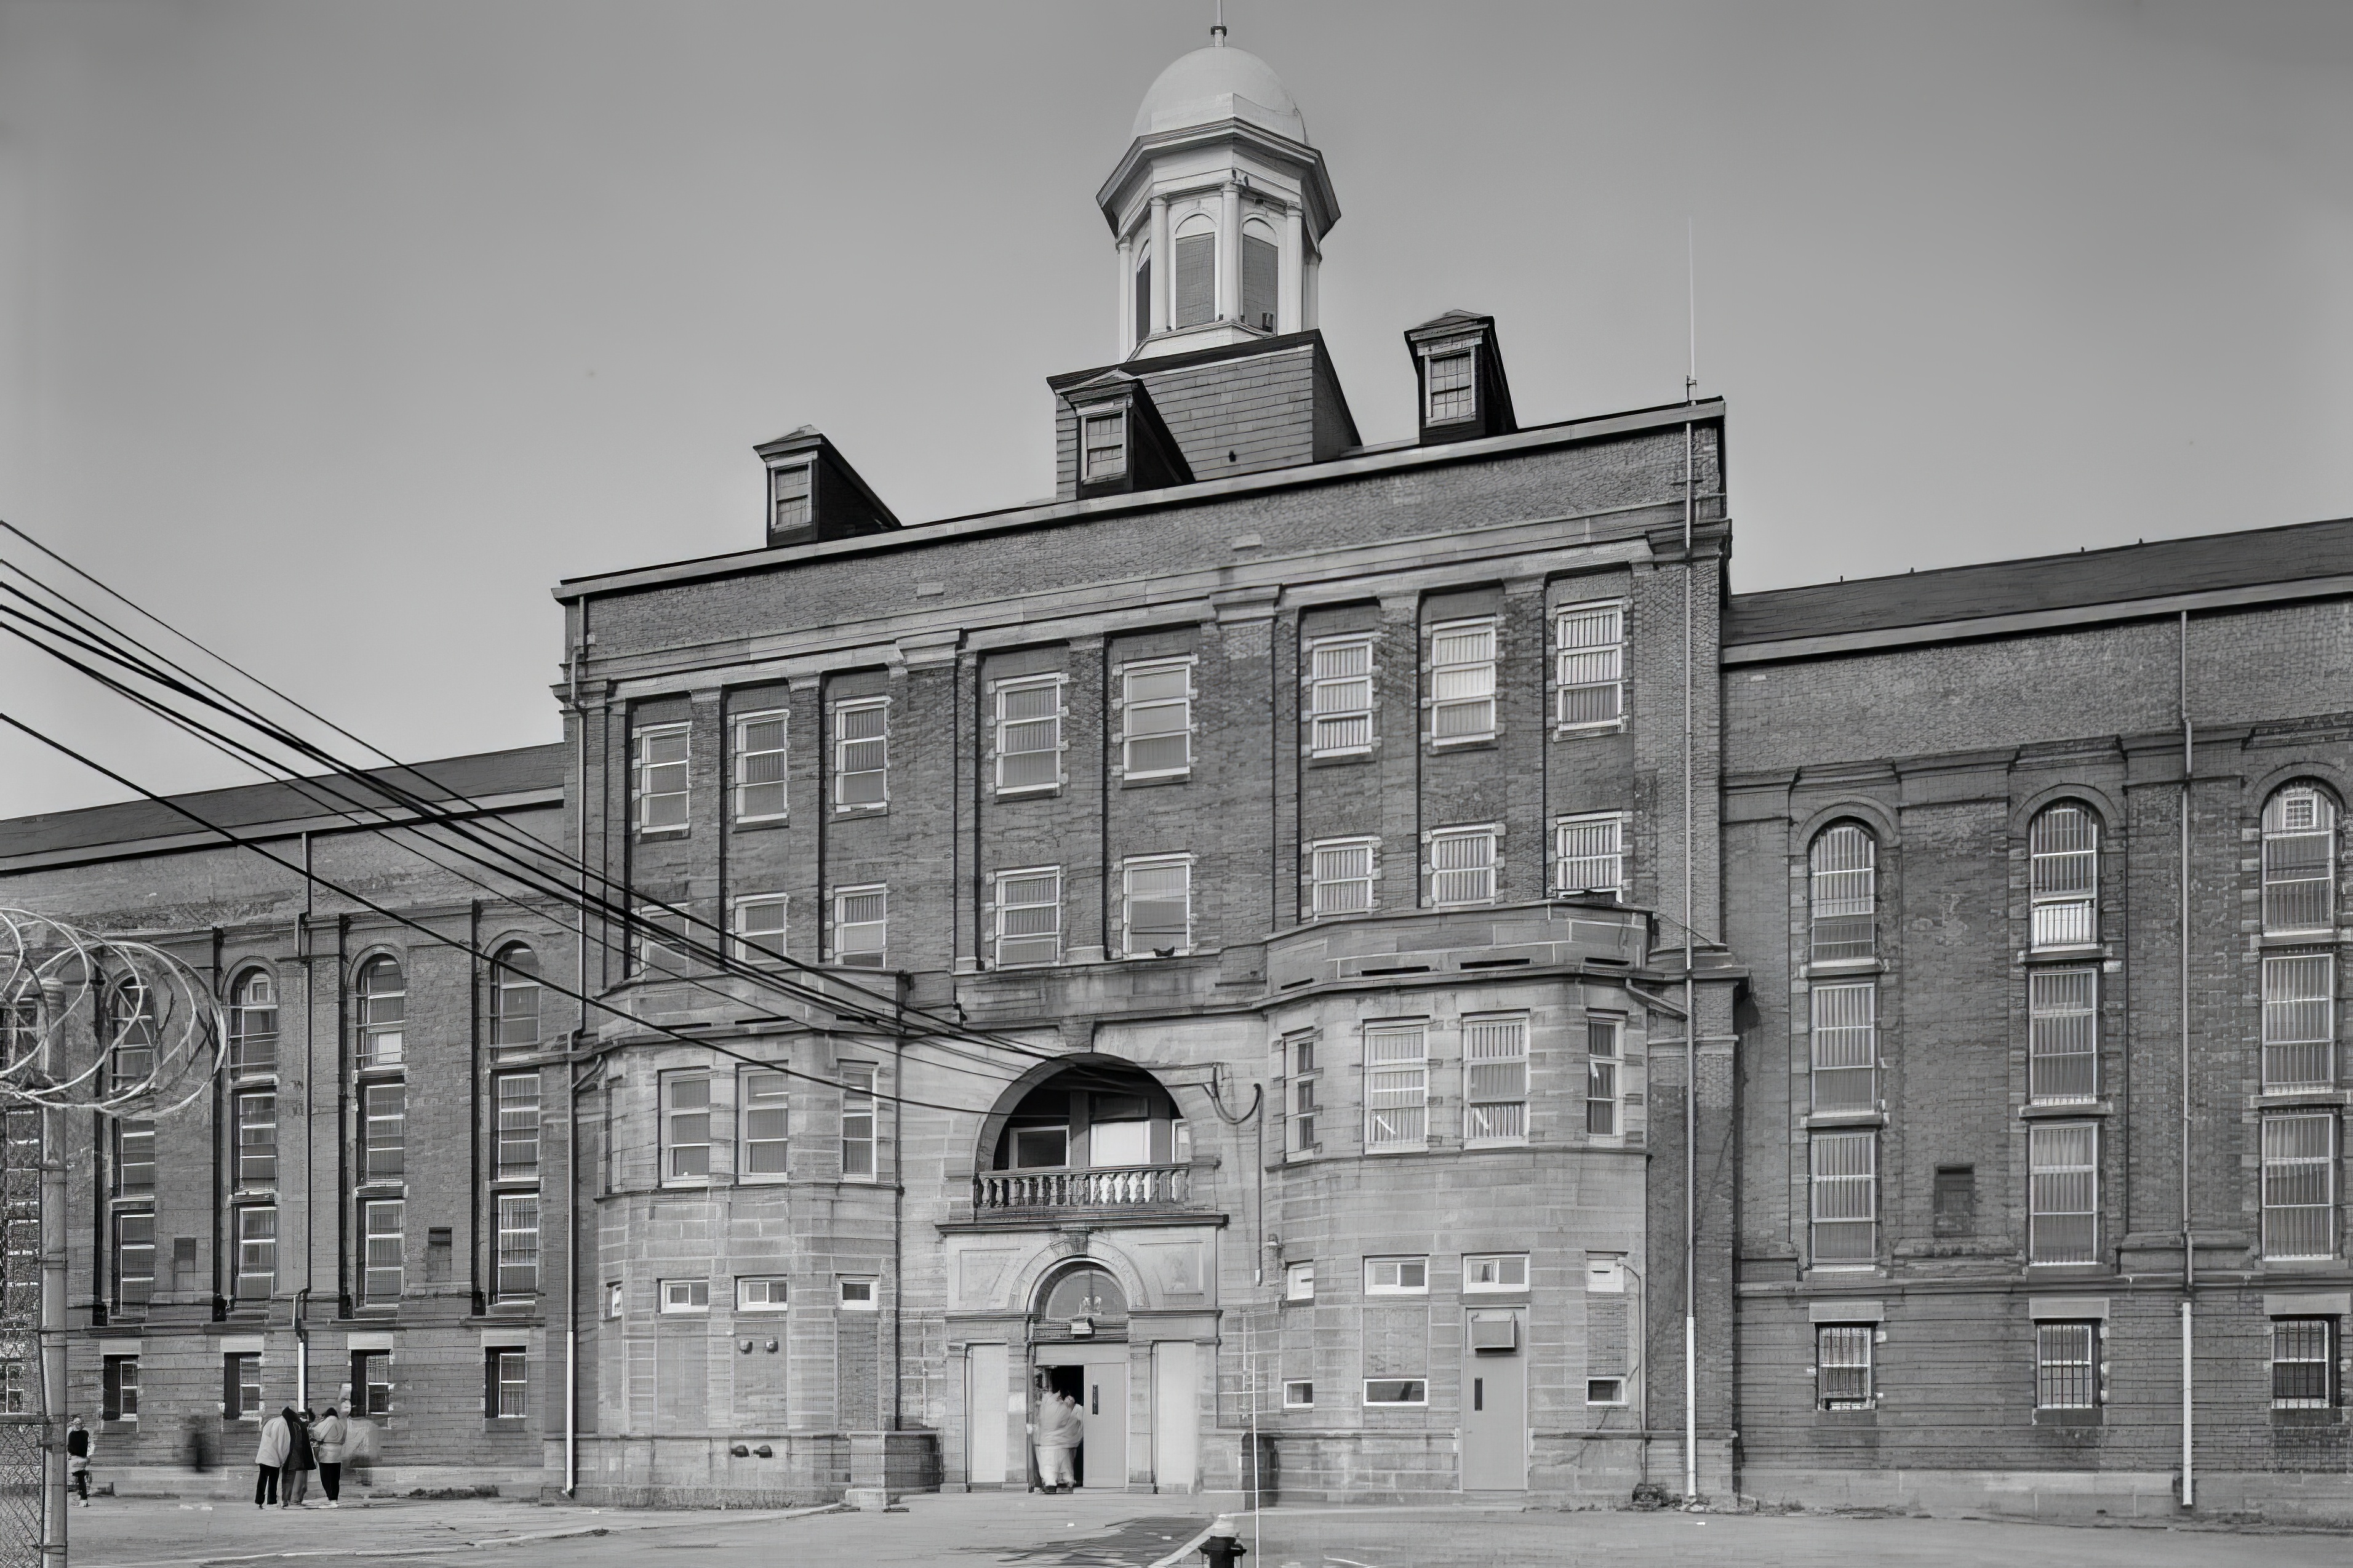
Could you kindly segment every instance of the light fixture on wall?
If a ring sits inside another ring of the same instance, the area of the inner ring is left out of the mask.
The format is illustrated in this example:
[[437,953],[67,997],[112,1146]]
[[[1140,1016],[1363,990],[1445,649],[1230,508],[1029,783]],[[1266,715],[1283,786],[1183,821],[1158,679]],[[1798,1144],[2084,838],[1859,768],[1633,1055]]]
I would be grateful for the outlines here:
[[1072,1337],[1080,1339],[1091,1338],[1095,1330],[1092,1319],[1082,1317],[1072,1319],[1070,1323],[1070,1331]]

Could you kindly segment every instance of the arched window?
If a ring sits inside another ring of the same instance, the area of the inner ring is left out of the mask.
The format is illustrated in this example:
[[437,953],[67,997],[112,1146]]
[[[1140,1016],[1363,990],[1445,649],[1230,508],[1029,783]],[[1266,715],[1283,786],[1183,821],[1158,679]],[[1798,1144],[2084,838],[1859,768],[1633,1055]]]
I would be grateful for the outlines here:
[[1261,221],[1254,218],[1243,226],[1240,260],[1241,313],[1245,324],[1269,333],[1277,327],[1280,252],[1271,228]]
[[2331,799],[2311,784],[2295,783],[2277,790],[2265,805],[2262,819],[2262,894],[2263,929],[2273,934],[2327,931],[2334,924],[2336,805]]
[[2047,807],[2035,817],[2030,828],[2031,947],[2036,950],[2094,945],[2098,939],[2096,907],[2098,885],[2099,823],[2089,809],[2077,802],[2063,802]]
[[398,1066],[404,1061],[405,979],[398,960],[390,955],[379,955],[364,963],[357,980],[357,1065],[363,1068]]
[[121,1087],[150,1077],[155,1067],[156,1025],[153,995],[136,977],[122,981],[109,993],[107,1012],[110,1047],[110,1076],[111,1087]]
[[1152,293],[1153,262],[1150,249],[1148,244],[1138,248],[1133,280],[1134,323],[1133,342],[1139,345],[1150,335],[1152,329]]
[[1171,246],[1175,266],[1172,326],[1182,327],[1209,323],[1217,314],[1216,267],[1217,233],[1213,221],[1204,214],[1195,214],[1181,222]]
[[1814,839],[1810,853],[1810,959],[1816,963],[1873,959],[1875,955],[1875,842],[1870,832],[1858,823],[1843,821],[1826,829]]
[[279,1001],[272,978],[267,970],[252,969],[240,976],[231,986],[229,1015],[232,1069],[240,1075],[270,1074],[276,1070],[279,1025]]
[[1123,1290],[1109,1271],[1092,1266],[1076,1268],[1054,1282],[1046,1298],[1040,1316],[1050,1322],[1065,1323],[1077,1319],[1085,1319],[1095,1328],[1126,1323],[1129,1307]]
[[539,962],[533,950],[524,944],[514,942],[496,954],[492,973],[492,1012],[491,1041],[494,1050],[527,1050],[536,1046],[540,1039],[540,1012],[542,996]]

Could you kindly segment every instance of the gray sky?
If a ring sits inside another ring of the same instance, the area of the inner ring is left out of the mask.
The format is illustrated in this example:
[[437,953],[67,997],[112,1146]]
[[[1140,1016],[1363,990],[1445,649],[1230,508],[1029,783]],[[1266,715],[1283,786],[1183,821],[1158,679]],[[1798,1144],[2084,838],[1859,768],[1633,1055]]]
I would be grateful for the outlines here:
[[[554,739],[561,622],[545,591],[558,577],[756,545],[760,441],[806,421],[826,429],[906,521],[985,509],[1051,493],[1049,376],[1111,356],[1112,251],[1092,200],[1156,71],[1205,39],[1209,2],[812,5],[653,0],[0,0],[0,513],[397,755],[421,758]],[[2314,4],[1506,4],[1229,0],[1232,37],[1283,76],[1330,164],[1345,215],[1326,243],[1322,322],[1367,440],[1410,433],[1405,327],[1454,305],[1495,313],[1524,423],[1591,415],[1677,398],[1684,364],[1684,219],[1696,221],[1702,387],[1730,397],[1736,587],[1746,589],[2353,513],[2353,5]],[[163,789],[242,781],[237,770],[9,649],[0,651],[0,704]],[[120,792],[12,736],[0,739],[0,816],[90,804]]]

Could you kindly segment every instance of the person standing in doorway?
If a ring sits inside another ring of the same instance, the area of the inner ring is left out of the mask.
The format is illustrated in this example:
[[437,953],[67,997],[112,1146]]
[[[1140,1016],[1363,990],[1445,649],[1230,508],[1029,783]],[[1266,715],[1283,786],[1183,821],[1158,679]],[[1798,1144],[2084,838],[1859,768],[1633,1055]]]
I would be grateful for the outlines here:
[[316,1467],[309,1434],[309,1414],[288,1407],[281,1411],[281,1418],[287,1423],[289,1448],[281,1471],[280,1507],[287,1509],[301,1507],[307,1491],[309,1473]]
[[339,1508],[340,1476],[346,1433],[345,1423],[335,1404],[331,1401],[311,1430],[311,1438],[326,1506],[331,1509]]
[[1046,1394],[1039,1412],[1035,1440],[1041,1489],[1048,1493],[1068,1493],[1075,1488],[1075,1459],[1082,1436],[1082,1422],[1077,1403],[1066,1393],[1056,1392]]
[[290,1409],[284,1414],[269,1418],[262,1426],[255,1459],[259,1471],[254,1502],[258,1509],[278,1501],[280,1477],[290,1448],[288,1417],[291,1414]]
[[70,1417],[67,1434],[68,1474],[77,1494],[79,1506],[86,1509],[90,1506],[89,1486],[91,1439],[82,1416],[77,1414]]

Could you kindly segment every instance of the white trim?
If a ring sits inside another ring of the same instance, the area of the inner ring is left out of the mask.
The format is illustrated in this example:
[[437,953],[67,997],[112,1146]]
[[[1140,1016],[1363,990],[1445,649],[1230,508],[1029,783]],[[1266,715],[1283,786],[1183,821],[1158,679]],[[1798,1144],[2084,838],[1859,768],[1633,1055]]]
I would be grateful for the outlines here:
[[[1198,655],[1188,653],[1139,659],[1116,665],[1113,673],[1119,688],[1115,726],[1111,739],[1119,750],[1114,770],[1124,780],[1175,779],[1190,776],[1195,763],[1195,740],[1198,728],[1196,708],[1199,694],[1193,675]],[[1139,769],[1132,767],[1132,748],[1140,742],[1160,741],[1180,734],[1184,739],[1185,761],[1179,766]],[[1138,707],[1155,709],[1174,705],[1182,706],[1184,721],[1181,730],[1166,730],[1142,736],[1130,734],[1130,719]],[[1131,680],[1179,671],[1185,676],[1185,689],[1181,697],[1135,697],[1129,689]]]
[[[989,683],[991,711],[987,753],[994,783],[994,792],[999,799],[1057,790],[1068,780],[1065,760],[1069,744],[1064,726],[1069,713],[1063,694],[1068,673],[1057,672],[993,680]],[[1012,725],[1051,723],[1053,746],[1018,752],[1007,752],[1004,745],[1007,728]],[[1007,697],[1020,692],[1049,689],[1055,694],[1052,714],[1019,719],[1008,718],[1005,713]],[[1008,757],[1039,757],[1052,756],[1053,778],[1009,785],[1005,777]]]
[[[730,902],[729,937],[735,960],[755,964],[783,964],[789,938],[790,896],[787,893],[737,894]],[[776,931],[752,934],[775,938],[774,946],[754,953],[744,929],[742,917],[747,906],[775,905],[783,916]]]
[[[886,809],[890,800],[891,699],[890,695],[835,698],[828,705],[828,747],[831,775],[828,795],[836,812],[862,812]],[[882,730],[880,736],[846,738],[840,731],[843,715],[879,710],[882,715]],[[843,779],[879,774],[881,796],[872,801],[845,802],[841,798]],[[864,768],[845,771],[842,765],[844,749],[848,745],[881,745],[882,760],[880,768]]]
[[[988,921],[991,968],[995,969],[1049,967],[1063,962],[1063,911],[1067,894],[1062,868],[1060,864],[1000,870],[992,874],[989,885],[990,896],[983,907]],[[1009,961],[1004,956],[1008,937],[1001,924],[1008,908],[1051,909],[1053,916],[1051,932],[1024,933],[1010,939],[1020,941],[1038,941],[1050,934],[1054,952],[1049,958],[1029,958]],[[1050,902],[1008,906],[1004,894],[1008,882],[1053,878],[1053,897]]]
[[[747,784],[743,777],[744,764],[748,757],[775,755],[784,759],[783,765],[788,771],[790,756],[789,711],[786,706],[732,714],[729,718],[730,760],[730,805],[734,823],[782,821],[789,820],[788,778]],[[772,813],[746,813],[741,807],[745,789],[768,787],[772,783],[787,796],[786,804]],[[776,747],[747,750],[744,744],[744,731],[746,726],[772,722],[779,724],[786,731],[781,744]]]
[[[666,721],[632,726],[630,733],[631,811],[632,831],[639,836],[687,835],[691,830],[692,755],[691,721]],[[681,821],[654,825],[646,821],[650,801],[675,798],[680,803]],[[646,753],[649,741],[675,736],[681,742],[681,757],[658,762],[648,761]],[[679,789],[656,791],[648,789],[648,776],[654,768],[679,768],[683,781]]]
[[1184,874],[1185,923],[1184,938],[1167,956],[1184,957],[1195,950],[1194,880],[1190,874],[1197,856],[1188,852],[1125,857],[1119,863],[1119,957],[1125,959],[1162,957],[1157,949],[1137,952],[1133,946],[1132,908],[1135,895],[1128,883],[1133,872],[1182,867]]

